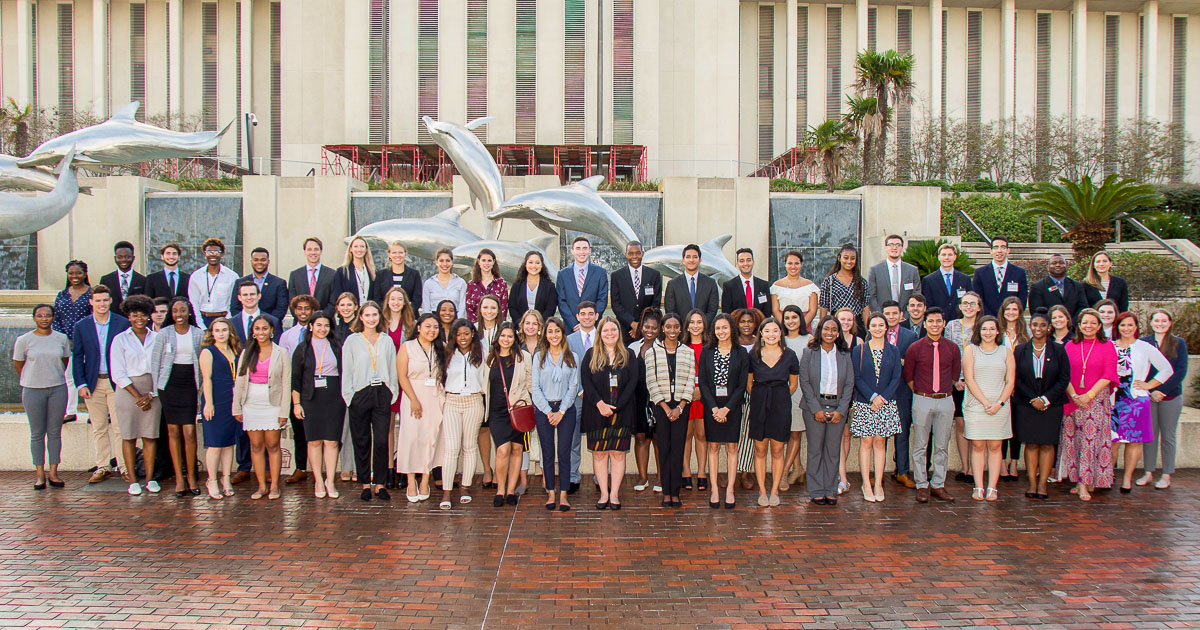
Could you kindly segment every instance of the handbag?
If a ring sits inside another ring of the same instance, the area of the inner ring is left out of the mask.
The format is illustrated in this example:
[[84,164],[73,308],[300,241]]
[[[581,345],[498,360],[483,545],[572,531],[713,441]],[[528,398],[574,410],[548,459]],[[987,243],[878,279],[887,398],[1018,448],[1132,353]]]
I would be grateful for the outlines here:
[[[523,401],[518,401],[517,405],[513,405],[509,399],[508,394],[508,388],[504,374],[502,364],[501,367],[501,375],[511,424],[514,430],[522,433],[526,433],[535,429],[536,425],[534,410],[533,406]],[[514,359],[514,373],[516,362]]]

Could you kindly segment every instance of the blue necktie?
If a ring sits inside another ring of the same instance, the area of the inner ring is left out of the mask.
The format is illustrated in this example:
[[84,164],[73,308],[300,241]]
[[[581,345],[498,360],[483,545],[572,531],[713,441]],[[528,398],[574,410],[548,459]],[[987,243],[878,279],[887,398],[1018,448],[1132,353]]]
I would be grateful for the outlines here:
[[954,297],[952,285],[952,275],[948,273],[944,275],[948,296],[952,298]]
[[696,289],[695,280],[695,276],[689,276],[689,289],[691,300],[691,305],[694,309],[695,305]]

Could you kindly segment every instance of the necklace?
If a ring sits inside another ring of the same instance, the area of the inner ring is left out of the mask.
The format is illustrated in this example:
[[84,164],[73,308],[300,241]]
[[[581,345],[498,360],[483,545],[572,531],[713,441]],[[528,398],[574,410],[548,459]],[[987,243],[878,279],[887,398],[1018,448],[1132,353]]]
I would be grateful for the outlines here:
[[1085,381],[1087,366],[1091,354],[1094,350],[1095,346],[1097,345],[1095,339],[1088,339],[1091,343],[1087,354],[1083,356],[1083,363],[1081,372],[1080,385],[1081,389],[1084,385]]

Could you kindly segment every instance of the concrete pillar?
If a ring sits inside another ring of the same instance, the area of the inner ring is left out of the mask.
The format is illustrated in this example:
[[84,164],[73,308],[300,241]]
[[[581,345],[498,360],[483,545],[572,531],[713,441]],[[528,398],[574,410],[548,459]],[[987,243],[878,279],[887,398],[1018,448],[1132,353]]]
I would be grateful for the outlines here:
[[16,0],[16,31],[17,45],[16,58],[17,78],[16,99],[21,107],[32,103],[33,91],[32,61],[34,52],[32,46],[32,14],[33,8],[31,0]]
[[1086,98],[1087,86],[1087,0],[1074,0],[1072,19],[1073,23],[1072,72],[1072,115],[1078,118],[1087,115]]
[[867,48],[868,40],[868,0],[856,0],[856,7],[855,11],[856,19],[856,41],[855,46],[857,51],[861,52]]
[[175,116],[183,114],[182,85],[182,18],[183,0],[168,0],[168,71],[169,75],[168,90],[168,116]]
[[1142,110],[1140,114],[1142,118],[1159,118],[1157,102],[1158,74],[1158,0],[1147,0],[1143,5],[1144,27],[1144,46],[1142,51],[1143,79]]
[[803,60],[798,60],[797,39],[798,24],[797,9],[797,0],[787,0],[786,4],[785,29],[785,43],[784,48],[786,57],[785,70],[785,136],[784,150],[797,145],[801,139],[797,137],[797,128],[799,124],[797,106],[798,87],[796,73],[799,62],[807,63],[807,59]]
[[928,65],[930,69],[929,80],[929,105],[932,116],[937,118],[945,114],[941,111],[942,89],[942,56],[944,43],[942,39],[942,0],[930,0],[929,4],[930,18],[930,61]]
[[[241,46],[242,54],[238,62],[241,66],[242,83],[241,88],[241,97],[242,111],[236,112],[238,118],[235,124],[245,126],[245,113],[254,112],[253,91],[254,82],[253,66],[254,52],[253,43],[253,12],[254,4],[253,0],[242,0],[240,4],[241,18]],[[257,127],[244,127],[244,135],[252,137]],[[246,156],[245,167],[253,167],[249,162],[250,157],[248,153],[244,153]]]
[[1001,119],[1011,121],[1015,115],[1015,71],[1016,15],[1015,0],[1002,0],[1001,7],[1001,35],[1002,41],[1001,52],[1002,56],[1001,63],[1002,74],[1000,94],[1000,109],[999,114]]
[[101,117],[107,117],[110,109],[108,83],[109,78],[107,54],[108,50],[108,0],[92,0],[92,70],[93,92],[93,109],[95,114]]

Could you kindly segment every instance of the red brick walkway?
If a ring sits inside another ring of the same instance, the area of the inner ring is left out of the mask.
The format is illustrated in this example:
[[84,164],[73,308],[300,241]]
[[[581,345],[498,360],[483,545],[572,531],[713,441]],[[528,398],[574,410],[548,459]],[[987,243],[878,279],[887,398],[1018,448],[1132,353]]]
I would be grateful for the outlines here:
[[1086,628],[1196,628],[1200,622],[1200,472],[1187,471],[1166,491],[1137,488],[1132,495],[1101,493],[1089,505],[1067,497],[1058,488],[1049,502],[1027,501],[1017,483],[1004,483],[999,504],[972,503],[964,486],[955,487],[958,503],[918,505],[891,483],[886,504],[868,504],[852,495],[836,508],[810,508],[795,490],[785,494],[785,506],[769,510],[746,507],[757,495],[739,491],[737,510],[710,510],[700,493],[687,494],[684,510],[662,510],[648,493],[626,492],[622,512],[597,512],[592,489],[581,491],[570,514],[546,512],[537,493],[515,508],[494,509],[485,495],[466,508],[440,513],[434,503],[361,503],[347,484],[339,501],[319,500],[291,487],[280,502],[251,502],[246,489],[231,500],[176,499],[171,492],[131,497],[119,491],[82,490],[84,477],[70,474],[67,489],[34,492],[28,474],[0,473],[0,627],[108,628],[409,627],[808,627],[867,628],[1035,626]]

